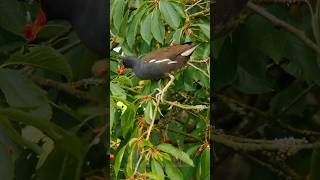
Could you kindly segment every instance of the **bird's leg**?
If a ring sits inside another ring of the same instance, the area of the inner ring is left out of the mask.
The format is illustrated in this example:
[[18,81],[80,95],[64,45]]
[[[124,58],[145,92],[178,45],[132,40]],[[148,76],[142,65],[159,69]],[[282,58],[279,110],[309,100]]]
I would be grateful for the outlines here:
[[168,74],[170,78],[170,80],[163,89],[159,90],[161,89],[158,89],[159,93],[155,96],[159,96],[160,100],[160,102],[163,102],[163,98],[164,94],[173,83],[175,79],[173,75],[169,74]]

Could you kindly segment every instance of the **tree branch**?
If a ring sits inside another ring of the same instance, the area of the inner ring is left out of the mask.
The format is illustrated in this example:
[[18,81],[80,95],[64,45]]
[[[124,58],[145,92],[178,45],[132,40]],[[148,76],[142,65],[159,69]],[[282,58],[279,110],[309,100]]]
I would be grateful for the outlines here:
[[278,18],[267,11],[263,8],[251,2],[248,2],[247,7],[255,12],[260,15],[264,17],[270,21],[275,26],[280,27],[284,29],[298,38],[307,46],[312,49],[318,54],[320,55],[320,48],[311,40],[305,35],[304,31],[302,31],[298,29],[284,21]]

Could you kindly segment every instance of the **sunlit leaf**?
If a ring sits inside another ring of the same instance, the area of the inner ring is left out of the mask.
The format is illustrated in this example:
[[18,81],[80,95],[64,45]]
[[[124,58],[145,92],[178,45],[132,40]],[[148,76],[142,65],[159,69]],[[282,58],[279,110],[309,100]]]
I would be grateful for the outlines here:
[[153,36],[158,42],[163,43],[165,32],[165,28],[160,18],[160,11],[157,9],[153,11],[151,15],[152,15],[151,30]]
[[166,22],[173,28],[175,29],[178,28],[181,22],[181,19],[179,15],[174,7],[170,1],[166,0],[160,0],[159,3],[159,9]]
[[176,158],[179,159],[187,164],[191,166],[194,166],[194,164],[192,160],[193,159],[190,159],[189,155],[186,153],[182,151],[170,144],[161,144],[157,146],[159,149],[165,152],[170,154]]

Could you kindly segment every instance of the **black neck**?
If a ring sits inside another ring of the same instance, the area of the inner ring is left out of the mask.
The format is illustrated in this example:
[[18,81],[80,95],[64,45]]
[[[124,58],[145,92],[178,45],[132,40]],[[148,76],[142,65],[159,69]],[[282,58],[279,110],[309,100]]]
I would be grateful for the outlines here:
[[130,56],[128,57],[124,57],[123,59],[123,63],[126,68],[134,68],[135,66],[144,62],[143,60],[136,57]]

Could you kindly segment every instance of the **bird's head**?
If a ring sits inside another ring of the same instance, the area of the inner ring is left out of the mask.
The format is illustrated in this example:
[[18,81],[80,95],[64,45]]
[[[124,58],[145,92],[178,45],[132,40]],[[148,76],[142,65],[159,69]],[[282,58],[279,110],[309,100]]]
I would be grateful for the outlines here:
[[129,57],[124,57],[123,60],[123,64],[125,67],[126,68],[132,68],[141,60],[136,57],[132,56],[127,56]]

